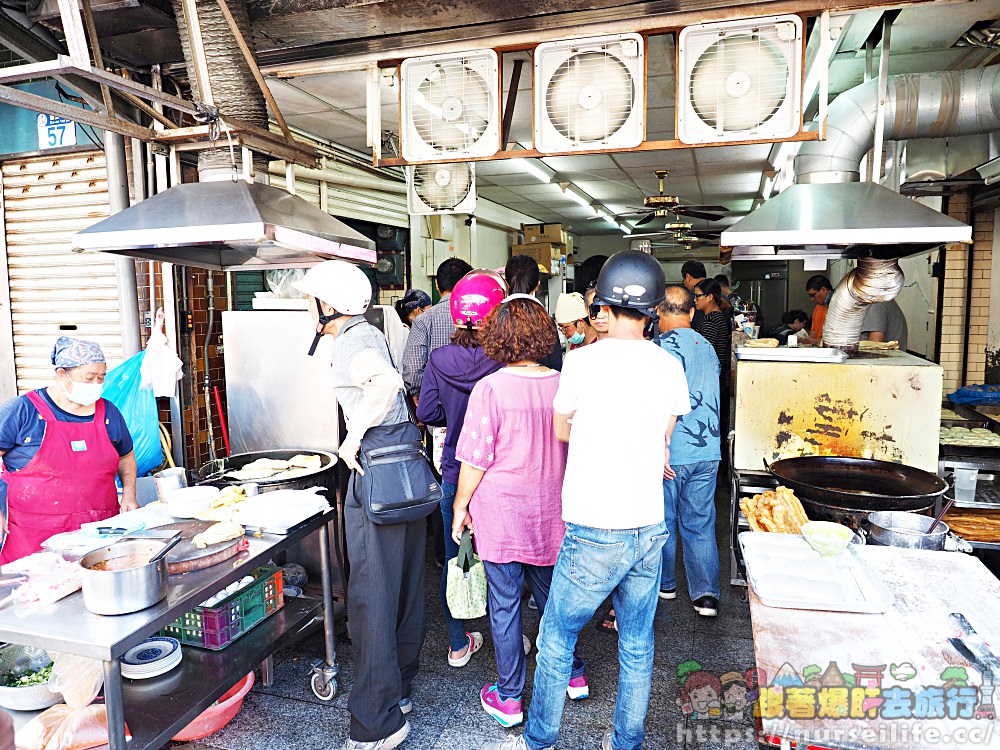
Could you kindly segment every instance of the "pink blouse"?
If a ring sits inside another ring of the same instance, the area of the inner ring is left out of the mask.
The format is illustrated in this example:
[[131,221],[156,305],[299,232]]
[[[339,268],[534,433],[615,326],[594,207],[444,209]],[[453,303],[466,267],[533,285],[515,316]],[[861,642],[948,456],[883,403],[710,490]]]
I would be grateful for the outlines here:
[[554,566],[564,533],[561,494],[566,462],[566,445],[556,439],[553,426],[553,400],[559,385],[559,373],[555,371],[541,376],[520,373],[514,368],[505,368],[477,382],[470,397],[464,424],[456,450],[457,460],[486,471],[471,500],[470,513],[474,521],[476,548],[481,559],[495,563],[518,562],[541,566]]

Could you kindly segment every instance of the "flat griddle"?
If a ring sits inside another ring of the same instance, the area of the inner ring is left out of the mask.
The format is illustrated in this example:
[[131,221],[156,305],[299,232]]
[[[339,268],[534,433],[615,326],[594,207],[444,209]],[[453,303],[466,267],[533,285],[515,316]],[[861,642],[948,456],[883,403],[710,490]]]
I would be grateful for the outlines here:
[[168,572],[171,575],[181,574],[210,567],[233,557],[240,551],[240,543],[245,537],[207,546],[203,549],[199,549],[192,543],[193,537],[217,523],[213,521],[187,520],[155,527],[156,531],[180,531],[183,539],[167,554]]

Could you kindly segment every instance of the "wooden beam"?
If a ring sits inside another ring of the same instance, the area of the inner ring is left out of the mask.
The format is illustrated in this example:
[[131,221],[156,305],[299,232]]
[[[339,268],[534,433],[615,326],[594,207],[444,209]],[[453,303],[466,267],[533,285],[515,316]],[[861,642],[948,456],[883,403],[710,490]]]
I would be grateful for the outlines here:
[[511,79],[502,119],[500,145],[503,150],[507,150],[509,143],[509,137],[518,91],[519,82],[522,69],[525,61],[519,58],[514,60],[511,75]]
[[[415,164],[452,163],[458,161],[490,161],[519,158],[543,158],[559,156],[658,151],[727,146],[764,144],[775,142],[768,139],[747,140],[721,143],[687,144],[673,138],[672,140],[645,141],[634,148],[622,149],[595,149],[550,153],[545,153],[532,149],[500,151],[490,156],[457,159],[453,157],[426,161],[412,162],[396,157],[373,160],[373,166],[381,168],[405,166]],[[818,133],[811,131],[803,131],[792,137],[781,140],[792,142],[819,141]]]
[[[87,35],[92,51],[94,66],[99,69],[104,69],[103,58],[92,11],[90,0],[80,0],[80,6]],[[102,82],[100,88],[106,113],[110,116],[115,116],[115,110],[109,87]]]
[[38,112],[56,115],[77,122],[142,140],[151,140],[154,135],[152,130],[122,119],[60,102],[4,85],[0,85],[0,101]]
[[250,49],[230,10],[226,0],[217,0],[218,5],[227,24],[250,70],[268,105],[271,109],[279,126],[287,141],[292,144],[295,140],[269,88],[260,71],[253,53]]

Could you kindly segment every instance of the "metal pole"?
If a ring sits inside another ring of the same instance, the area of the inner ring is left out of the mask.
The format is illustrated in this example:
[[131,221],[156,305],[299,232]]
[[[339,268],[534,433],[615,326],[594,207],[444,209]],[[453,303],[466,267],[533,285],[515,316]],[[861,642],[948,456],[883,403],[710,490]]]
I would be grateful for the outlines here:
[[890,13],[883,17],[881,48],[878,76],[878,102],[876,112],[874,140],[871,163],[871,182],[878,184],[881,179],[883,161],[882,150],[884,139],[884,123],[888,84],[891,29],[894,18]]
[[[140,351],[140,335],[138,293],[134,258],[119,256],[116,260],[116,271],[119,305],[119,314],[123,354],[127,359]],[[111,214],[117,213],[129,207],[129,197],[124,136],[105,130],[105,153]]]

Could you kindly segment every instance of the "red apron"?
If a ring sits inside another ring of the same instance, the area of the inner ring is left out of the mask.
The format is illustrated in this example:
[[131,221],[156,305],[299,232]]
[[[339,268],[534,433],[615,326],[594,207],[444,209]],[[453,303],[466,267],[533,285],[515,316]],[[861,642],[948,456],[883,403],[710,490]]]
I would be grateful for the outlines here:
[[0,565],[41,550],[41,542],[55,534],[79,529],[83,523],[106,519],[119,513],[115,480],[120,458],[108,435],[105,420],[105,400],[96,401],[93,422],[60,422],[43,397],[33,390],[27,396],[46,423],[44,438],[37,453],[23,469],[13,472],[4,470],[2,475],[7,487],[9,533],[0,555]]

